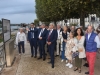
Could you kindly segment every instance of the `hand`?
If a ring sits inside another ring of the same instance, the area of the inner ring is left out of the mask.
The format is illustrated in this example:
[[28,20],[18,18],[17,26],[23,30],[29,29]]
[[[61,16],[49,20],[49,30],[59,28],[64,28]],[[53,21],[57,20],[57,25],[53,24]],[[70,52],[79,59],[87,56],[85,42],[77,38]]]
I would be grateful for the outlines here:
[[43,37],[39,37],[40,41],[42,38]]
[[84,50],[82,49],[77,50],[80,52],[81,52]]
[[48,42],[48,45],[52,44],[50,43],[52,42]]
[[64,39],[64,42],[66,42],[68,41]]
[[26,28],[27,31],[29,31],[29,28]]
[[70,54],[71,56],[73,52],[70,52]]

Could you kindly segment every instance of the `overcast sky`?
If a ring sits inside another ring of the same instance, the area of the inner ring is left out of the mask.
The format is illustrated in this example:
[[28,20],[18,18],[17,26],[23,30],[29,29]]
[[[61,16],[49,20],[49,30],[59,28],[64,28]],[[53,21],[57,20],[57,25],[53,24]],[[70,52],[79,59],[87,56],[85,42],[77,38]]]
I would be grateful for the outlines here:
[[35,7],[35,0],[0,0],[0,20],[3,18],[8,19],[12,22],[10,23],[30,23],[34,21],[35,18],[36,20]]

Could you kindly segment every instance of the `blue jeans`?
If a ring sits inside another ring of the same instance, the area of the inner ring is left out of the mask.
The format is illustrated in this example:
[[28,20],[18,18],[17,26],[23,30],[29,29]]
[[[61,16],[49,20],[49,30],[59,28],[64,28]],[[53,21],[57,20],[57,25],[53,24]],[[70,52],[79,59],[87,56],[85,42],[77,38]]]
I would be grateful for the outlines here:
[[65,50],[66,42],[63,42],[62,45],[61,57],[61,59],[63,59],[64,61],[65,57]]

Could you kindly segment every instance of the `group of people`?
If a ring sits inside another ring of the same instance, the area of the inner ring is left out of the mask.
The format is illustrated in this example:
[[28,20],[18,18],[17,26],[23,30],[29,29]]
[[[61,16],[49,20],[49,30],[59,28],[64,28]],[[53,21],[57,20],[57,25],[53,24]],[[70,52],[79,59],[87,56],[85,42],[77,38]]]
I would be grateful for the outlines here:
[[69,28],[66,26],[61,27],[60,24],[57,24],[56,29],[54,23],[50,23],[48,28],[44,25],[46,24],[40,24],[42,25],[38,28],[35,27],[34,23],[32,23],[31,22],[29,30],[28,28],[26,29],[28,33],[27,35],[27,39],[25,34],[22,28],[20,28],[20,30],[17,34],[16,39],[16,43],[18,46],[19,54],[21,54],[21,47],[22,49],[22,53],[25,53],[24,45],[26,42],[27,40],[30,44],[31,50],[31,57],[37,58],[37,49],[39,46],[39,55],[38,59],[43,59],[44,62],[46,59],[46,52],[45,47],[47,47],[47,51],[49,54],[50,58],[50,62],[47,62],[51,64],[53,69],[54,67],[55,58],[58,56],[62,57],[61,58],[61,62],[66,61],[66,66],[70,68],[74,67],[73,66],[73,59],[75,59],[75,66],[74,71],[77,71],[77,69],[79,73],[81,73],[81,69],[82,61],[83,58],[87,58],[85,59],[89,66],[89,72],[87,72],[84,74],[94,75],[94,66],[97,52],[100,47],[100,28],[97,29],[98,34],[94,32],[93,26],[89,25],[86,30],[85,32],[82,27],[75,28],[75,26],[73,26],[70,28]]

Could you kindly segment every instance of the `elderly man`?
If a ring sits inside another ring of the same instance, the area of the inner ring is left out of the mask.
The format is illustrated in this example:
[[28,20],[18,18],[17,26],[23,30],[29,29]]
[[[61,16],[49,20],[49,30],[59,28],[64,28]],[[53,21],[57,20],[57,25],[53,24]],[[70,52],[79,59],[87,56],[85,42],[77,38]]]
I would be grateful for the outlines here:
[[100,42],[99,38],[96,33],[93,32],[93,27],[92,26],[88,26],[87,32],[88,30],[88,32],[85,37],[86,39],[86,55],[89,66],[89,72],[87,72],[84,74],[94,75],[94,67],[96,56],[97,48],[100,48]]
[[41,28],[38,33],[38,42],[40,55],[38,59],[41,59],[42,57],[42,53],[43,55],[43,60],[44,62],[46,58],[45,53],[45,48],[46,40],[47,32],[48,32],[46,28],[45,29],[45,24],[43,24],[42,23]]
[[[20,28],[20,29],[16,36],[16,43],[18,46],[19,54],[20,56],[21,52],[22,54],[25,53],[24,43],[25,45],[26,43],[26,36],[24,32],[23,33],[23,28]],[[21,51],[21,46],[22,48],[22,52]]]
[[57,35],[58,33],[57,39],[56,52],[56,56],[59,56],[60,54],[60,37],[59,36],[61,35],[59,35],[62,30],[60,24],[57,24]]
[[48,62],[52,64],[52,68],[54,68],[54,53],[55,49],[54,51],[55,47],[55,46],[57,38],[57,32],[58,31],[54,30],[54,24],[52,23],[50,23],[49,27],[49,31],[47,35],[47,40],[46,40],[48,45],[49,55],[50,53],[51,60],[52,61]]

